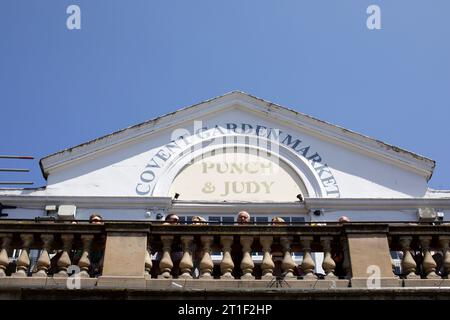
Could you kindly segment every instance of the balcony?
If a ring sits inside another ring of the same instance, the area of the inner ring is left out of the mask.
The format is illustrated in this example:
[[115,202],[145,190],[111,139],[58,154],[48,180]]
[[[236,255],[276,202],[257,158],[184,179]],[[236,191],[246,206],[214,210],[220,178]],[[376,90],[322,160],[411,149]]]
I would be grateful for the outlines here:
[[11,221],[0,221],[0,299],[101,298],[128,299],[133,298],[210,299],[275,299],[416,298],[450,298],[450,250],[450,225],[366,223],[315,225],[304,224],[294,225],[167,225],[138,222],[106,222],[101,225],[82,223]]

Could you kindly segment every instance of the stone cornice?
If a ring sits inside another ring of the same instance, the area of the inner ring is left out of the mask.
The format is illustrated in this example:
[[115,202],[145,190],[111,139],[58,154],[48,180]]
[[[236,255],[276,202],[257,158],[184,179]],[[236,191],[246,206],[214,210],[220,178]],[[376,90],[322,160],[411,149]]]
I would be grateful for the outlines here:
[[82,208],[132,208],[141,209],[164,208],[176,213],[186,213],[190,212],[207,213],[222,212],[242,210],[250,211],[254,213],[271,211],[279,213],[288,212],[293,212],[303,213],[318,209],[335,210],[376,210],[385,211],[415,209],[422,207],[431,207],[437,209],[450,209],[450,198],[402,198],[392,199],[346,198],[337,199],[331,198],[307,198],[301,203],[297,201],[293,202],[222,202],[188,201],[173,200],[169,197],[138,197],[102,196],[61,196],[41,195],[37,196],[29,195],[0,195],[0,202],[6,205],[15,205],[25,208],[44,208],[45,205],[51,205],[72,204]]

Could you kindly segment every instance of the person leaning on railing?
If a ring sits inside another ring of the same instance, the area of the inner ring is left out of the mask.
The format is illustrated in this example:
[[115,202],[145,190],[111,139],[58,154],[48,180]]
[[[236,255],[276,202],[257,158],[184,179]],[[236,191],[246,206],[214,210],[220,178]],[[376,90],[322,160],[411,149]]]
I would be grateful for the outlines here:
[[247,211],[240,211],[237,216],[237,223],[241,224],[250,223],[251,220],[250,215]]
[[177,215],[172,213],[172,214],[167,215],[165,219],[164,225],[173,224],[179,224],[180,219],[179,218]]
[[194,216],[193,218],[192,216],[191,222],[192,220],[192,224],[197,225],[207,224],[206,218],[205,220],[203,217],[199,216]]
[[271,223],[275,225],[285,224],[285,220],[283,218],[276,216],[272,218]]
[[[343,265],[345,257],[343,250],[341,250],[333,252],[332,257],[336,265],[335,270],[336,275],[345,275],[345,271],[343,267]],[[343,224],[350,223],[350,219],[346,216],[341,216],[338,220],[339,224]]]

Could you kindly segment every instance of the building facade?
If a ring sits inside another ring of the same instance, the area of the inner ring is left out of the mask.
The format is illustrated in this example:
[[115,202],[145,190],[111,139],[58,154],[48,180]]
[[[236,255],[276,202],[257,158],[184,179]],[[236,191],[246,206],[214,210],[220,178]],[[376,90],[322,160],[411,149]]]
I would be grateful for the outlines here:
[[[174,289],[173,279],[188,279],[192,290],[202,288],[217,289],[218,285],[206,280],[221,279],[222,290],[236,290],[243,281],[263,295],[265,289],[282,280],[297,288],[367,288],[371,265],[379,281],[375,286],[390,288],[442,286],[448,285],[450,220],[450,191],[429,189],[428,184],[436,163],[427,158],[241,92],[232,92],[45,157],[40,162],[47,184],[45,188],[0,190],[0,203],[16,207],[4,211],[9,215],[1,220],[2,253],[0,259],[0,281],[8,281],[6,286],[42,286],[41,279],[62,277],[56,285],[65,286],[71,264],[84,270],[83,287],[93,295],[98,294],[93,288],[137,287],[152,295],[159,288]],[[92,263],[88,254],[96,242],[103,252],[102,274],[95,276],[91,272]],[[234,225],[236,214],[244,209],[253,217],[250,226]],[[84,224],[92,213],[100,214],[105,222],[101,227]],[[162,225],[166,215],[177,214],[183,223],[175,226]],[[272,226],[269,221],[277,215],[286,221],[282,226]],[[193,216],[202,216],[207,223],[193,226],[190,221]],[[59,250],[63,255],[51,272],[53,254]],[[352,223],[343,225],[337,223],[341,216],[347,216]],[[335,253],[340,251],[345,265],[340,265]],[[179,261],[174,256],[177,244],[181,253]],[[73,255],[74,250],[80,252],[81,258]],[[12,259],[17,264],[11,269]]]

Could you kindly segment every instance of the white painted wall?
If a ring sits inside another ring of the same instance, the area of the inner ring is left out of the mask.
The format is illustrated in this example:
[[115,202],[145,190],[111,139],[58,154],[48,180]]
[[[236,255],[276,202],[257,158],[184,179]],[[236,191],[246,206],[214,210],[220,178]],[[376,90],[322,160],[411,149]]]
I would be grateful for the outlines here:
[[[295,216],[304,217],[306,222],[337,222],[339,218],[344,215],[348,216],[352,222],[365,222],[388,221],[392,222],[411,221],[417,221],[417,210],[359,210],[355,211],[347,210],[331,210],[318,217],[311,214],[299,214],[295,212],[280,214],[283,216]],[[117,209],[97,207],[91,208],[77,208],[75,220],[88,220],[92,213],[100,213],[105,220],[122,220],[149,221],[154,220],[147,214],[148,210],[143,208],[123,208]],[[38,209],[17,208],[17,209],[4,210],[9,214],[8,217],[2,219],[22,219],[29,220],[38,217],[47,217],[46,211]],[[206,218],[209,216],[229,216],[235,218],[236,214],[224,212],[222,213],[210,213],[200,214]],[[254,216],[266,216],[270,218],[279,214],[271,211],[266,213],[251,214]],[[444,221],[448,223],[450,220],[450,210],[443,210],[444,214]],[[199,214],[194,212],[179,214],[181,216],[193,216]]]
[[[277,128],[284,132],[291,134],[294,139],[302,139],[302,146],[311,146],[311,153],[318,152],[331,170],[339,188],[341,198],[394,198],[423,197],[427,190],[427,183],[424,177],[417,173],[358,150],[349,147],[336,141],[330,141],[306,132],[300,128],[291,126],[287,123],[278,123],[271,119],[238,109],[230,109],[218,114],[202,119],[204,125],[210,127],[218,124],[224,126],[229,122],[239,123],[258,124],[273,128]],[[109,196],[136,196],[136,187],[140,180],[140,176],[149,160],[154,156],[159,149],[170,141],[173,127],[147,137],[139,141],[122,145],[92,157],[81,160],[50,172],[46,194],[50,195]],[[194,123],[180,123],[178,127],[193,131]]]

